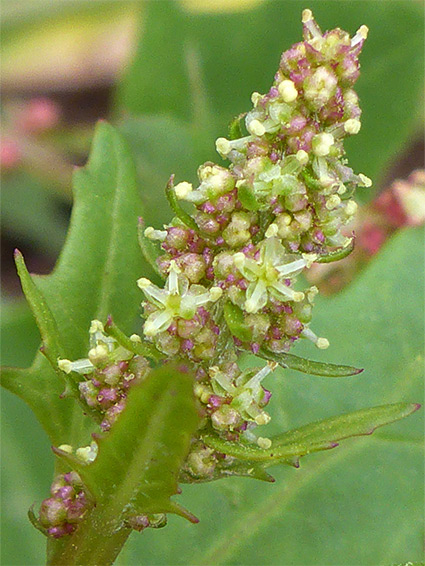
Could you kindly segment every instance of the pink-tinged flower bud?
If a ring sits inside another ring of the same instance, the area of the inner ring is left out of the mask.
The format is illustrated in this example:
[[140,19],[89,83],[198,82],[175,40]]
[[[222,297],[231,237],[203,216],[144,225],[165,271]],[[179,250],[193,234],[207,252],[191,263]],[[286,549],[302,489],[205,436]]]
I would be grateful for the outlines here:
[[246,212],[236,212],[232,214],[231,221],[223,232],[223,237],[225,241],[230,247],[235,248],[242,246],[249,241],[251,236],[249,230],[251,223],[252,215]]
[[184,249],[187,245],[191,238],[190,230],[186,228],[178,226],[172,226],[167,229],[167,235],[164,241],[163,245],[166,246],[166,249],[171,248],[178,250]]
[[211,415],[211,421],[214,428],[218,430],[232,430],[241,424],[242,420],[240,413],[235,409],[228,405],[224,405],[221,407]]
[[208,479],[213,477],[214,472],[216,465],[216,461],[213,450],[207,447],[195,446],[192,450],[187,459],[185,466],[185,470],[193,477],[200,479]]
[[205,277],[206,267],[205,261],[202,255],[197,254],[193,253],[187,253],[183,254],[176,259],[176,263],[181,270],[184,275],[188,278],[191,283],[197,283]]
[[66,506],[62,500],[55,497],[50,497],[52,498],[45,499],[40,506],[39,517],[41,524],[46,527],[51,526],[55,526],[59,525],[65,521],[67,516],[66,510]]
[[306,78],[303,85],[304,89],[304,96],[310,107],[314,110],[319,110],[328,102],[335,93],[338,81],[334,72],[329,68],[323,66],[316,69],[311,76]]

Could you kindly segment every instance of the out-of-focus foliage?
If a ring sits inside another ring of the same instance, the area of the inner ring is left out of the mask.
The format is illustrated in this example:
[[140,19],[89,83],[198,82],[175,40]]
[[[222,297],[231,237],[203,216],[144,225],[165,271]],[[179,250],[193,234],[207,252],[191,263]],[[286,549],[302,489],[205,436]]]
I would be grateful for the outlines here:
[[[250,94],[254,91],[267,92],[277,69],[281,52],[300,39],[301,29],[300,17],[303,5],[297,2],[268,1],[242,13],[224,14],[199,13],[182,9],[177,2],[165,0],[159,2],[149,2],[143,21],[144,34],[137,54],[130,69],[118,89],[118,105],[135,114],[152,113],[167,113],[191,122],[197,98],[204,96],[211,114],[203,129],[208,137],[204,157],[216,159],[211,131],[206,125],[213,123],[215,133],[225,133],[230,118],[250,108]],[[357,86],[363,112],[361,135],[351,140],[348,149],[352,166],[379,183],[385,167],[417,125],[423,74],[423,35],[422,6],[416,2],[397,1],[389,2],[336,2],[332,0],[314,0],[308,3],[323,30],[338,26],[352,33],[362,24],[367,24],[371,31],[361,56],[362,74]]]
[[[128,18],[133,27],[140,12],[140,45],[132,63],[118,84],[114,110],[120,127],[135,155],[147,222],[159,227],[170,218],[163,191],[170,174],[195,182],[197,165],[208,159],[221,162],[214,149],[214,138],[225,134],[231,117],[249,109],[251,91],[267,91],[283,50],[301,37],[300,10],[311,7],[322,28],[342,27],[352,33],[364,22],[371,30],[362,55],[362,75],[357,85],[363,109],[362,132],[348,144],[350,162],[380,185],[387,167],[418,127],[423,70],[423,34],[422,5],[414,1],[375,2],[295,1],[211,1],[81,2],[29,2],[4,2],[3,69],[23,77],[35,63],[41,71],[52,64],[57,74],[61,62],[72,72],[72,54],[91,51],[91,32],[98,22],[98,35],[112,36],[114,19]],[[389,564],[421,560],[421,513],[423,466],[420,413],[377,433],[372,437],[348,442],[335,453],[307,456],[300,470],[277,469],[275,486],[237,478],[207,485],[186,487],[182,503],[203,519],[199,525],[187,525],[179,518],[171,518],[167,529],[133,536],[121,560],[121,564],[300,564]],[[314,321],[319,332],[331,340],[331,347],[320,359],[366,367],[362,375],[334,381],[283,370],[276,379],[270,434],[344,412],[397,401],[421,401],[423,292],[422,232],[412,229],[395,237],[353,285],[339,295],[318,301]],[[14,396],[3,392],[3,527],[2,560],[9,565],[39,564],[46,540],[26,521],[25,510],[35,501],[40,502],[48,493],[53,461],[45,434],[27,407]],[[28,171],[10,176],[4,184],[5,227],[45,251],[58,251],[65,227],[53,214],[51,184]],[[27,367],[32,359],[40,338],[27,306],[6,303],[2,320],[2,363]],[[294,353],[314,357],[306,345]],[[46,55],[34,60],[34,51],[38,45]],[[72,133],[72,148],[78,147],[78,134]],[[66,133],[58,145],[68,145]],[[82,145],[87,147],[87,134],[83,134]]]

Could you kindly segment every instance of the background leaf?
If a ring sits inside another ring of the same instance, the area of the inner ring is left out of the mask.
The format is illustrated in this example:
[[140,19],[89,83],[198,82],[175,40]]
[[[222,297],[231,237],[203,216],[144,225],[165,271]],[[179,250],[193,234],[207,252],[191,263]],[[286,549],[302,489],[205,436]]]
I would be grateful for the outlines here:
[[[190,49],[197,53],[202,81],[208,100],[214,126],[211,135],[226,135],[228,124],[232,117],[250,108],[250,94],[254,91],[267,92],[279,63],[280,53],[301,38],[301,11],[304,6],[292,1],[267,1],[240,13],[198,13],[189,11],[174,1],[149,2],[143,18],[143,31],[137,55],[117,91],[117,107],[136,114],[170,114],[191,123],[194,113],[193,89],[187,53]],[[312,0],[309,4],[323,30],[339,26],[353,34],[362,23],[368,25],[370,33],[361,58],[362,74],[357,87],[363,109],[362,132],[347,143],[348,155],[355,170],[363,172],[379,183],[390,160],[418,126],[423,69],[423,26],[421,5],[414,1],[377,2],[373,0],[358,2],[335,2],[331,0]],[[213,140],[210,136],[202,160],[217,160]]]
[[[181,502],[202,519],[198,526],[182,525],[172,518],[160,537],[148,531],[141,540],[135,535],[130,541],[125,560],[126,565],[139,564],[142,551],[146,565],[178,564],[219,565],[293,564],[301,566],[322,564],[351,566],[402,563],[422,560],[423,438],[423,409],[408,419],[381,429],[372,436],[352,441],[336,451],[308,456],[299,470],[275,467],[271,471],[277,483],[269,484],[242,478],[232,478],[209,484],[189,486]],[[331,347],[321,355],[331,361],[347,359],[366,369],[361,376],[339,380],[306,376],[289,370],[277,370],[265,386],[274,391],[271,405],[272,421],[264,433],[268,436],[315,420],[374,405],[400,401],[421,402],[423,395],[423,257],[422,253],[423,231],[412,229],[401,233],[390,242],[356,282],[338,296],[318,300],[315,308],[314,327],[330,339]],[[301,354],[311,354],[312,347],[302,344]]]
[[[59,332],[59,340],[64,346],[68,358],[74,359],[86,356],[88,345],[88,328],[93,318],[104,320],[111,313],[125,332],[131,331],[138,312],[139,297],[135,282],[142,269],[141,256],[137,241],[137,222],[141,209],[133,162],[122,139],[111,126],[101,122],[97,128],[90,159],[86,167],[77,171],[74,178],[75,203],[69,232],[64,249],[53,273],[48,276],[33,276],[33,282],[42,293],[55,319]],[[32,366],[27,370],[9,370],[5,375],[7,387],[25,399],[37,415],[54,444],[62,443],[79,444],[87,433],[81,411],[72,400],[58,398],[63,390],[63,385],[45,358],[38,354]]]

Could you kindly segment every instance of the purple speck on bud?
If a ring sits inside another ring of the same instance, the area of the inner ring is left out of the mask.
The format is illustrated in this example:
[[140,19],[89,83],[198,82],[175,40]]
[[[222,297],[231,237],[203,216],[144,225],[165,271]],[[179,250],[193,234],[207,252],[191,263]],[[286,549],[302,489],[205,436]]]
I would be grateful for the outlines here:
[[59,488],[55,493],[55,496],[64,500],[71,497],[74,493],[74,488],[70,485]]
[[221,397],[217,395],[210,395],[209,399],[208,400],[208,404],[213,408],[219,408],[223,403],[224,399]]
[[207,202],[202,205],[200,207],[205,213],[210,214],[214,213],[216,209],[215,208],[213,204],[207,201]]
[[259,343],[255,343],[255,342],[250,345],[251,350],[254,354],[258,354],[260,347]]
[[285,285],[289,287],[291,284],[291,279],[287,278],[284,281]]
[[206,273],[206,278],[210,280],[213,280],[214,278],[214,271],[212,266],[211,266],[207,268]]
[[244,279],[240,279],[237,283],[240,289],[245,290],[248,288],[248,282]]
[[188,352],[192,350],[194,346],[194,344],[192,340],[186,339],[187,340],[183,340],[181,346],[181,350],[184,352]]
[[229,274],[226,279],[226,283],[227,282],[231,284],[233,284],[235,282],[236,278],[234,274]]
[[169,334],[176,335],[177,333],[177,324],[174,322],[172,322],[170,326],[169,326],[167,331],[168,331]]
[[66,524],[49,528],[47,531],[49,535],[50,536],[54,538],[60,538],[66,535],[70,535],[71,534],[75,531],[76,527],[76,525],[71,525],[73,524],[66,523]]
[[221,237],[218,237],[216,241],[217,245],[219,245],[220,246],[224,244],[224,238],[220,236]]
[[215,324],[212,328],[213,333],[217,335],[217,337],[220,333],[220,330],[218,326],[216,325]]
[[267,405],[270,400],[272,393],[268,390],[263,388],[264,394],[262,401],[263,406]]
[[240,347],[243,344],[241,340],[235,337],[233,337],[233,340],[236,346]]

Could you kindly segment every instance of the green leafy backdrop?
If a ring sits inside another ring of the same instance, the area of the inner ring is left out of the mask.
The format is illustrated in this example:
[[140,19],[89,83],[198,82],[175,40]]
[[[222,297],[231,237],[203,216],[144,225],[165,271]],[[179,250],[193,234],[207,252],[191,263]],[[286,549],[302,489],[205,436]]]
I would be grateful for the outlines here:
[[[406,420],[377,431],[373,436],[350,441],[337,450],[305,457],[299,470],[275,468],[276,484],[268,484],[237,478],[204,485],[185,486],[180,502],[202,519],[198,526],[172,516],[166,529],[133,535],[119,562],[126,565],[211,564],[391,564],[422,560],[423,410]],[[247,11],[223,14],[187,12],[177,2],[149,1],[142,15],[140,47],[129,69],[117,87],[115,117],[134,154],[147,221],[158,226],[169,218],[162,189],[172,171],[181,179],[194,180],[197,165],[206,159],[215,159],[213,137],[225,133],[229,118],[247,108],[252,90],[265,91],[271,82],[281,51],[300,38],[300,14],[305,5],[299,1],[264,2]],[[318,419],[369,406],[400,401],[421,402],[423,373],[423,254],[423,232],[411,228],[396,236],[352,285],[336,297],[317,301],[314,328],[332,342],[322,359],[366,368],[361,375],[334,381],[283,370],[268,380],[273,392],[271,434]],[[362,132],[349,146],[349,156],[354,167],[381,182],[391,161],[417,128],[423,64],[421,6],[415,2],[343,2],[313,1],[309,3],[323,28],[339,26],[353,32],[365,22],[371,30],[362,58],[363,73],[358,86],[364,112]],[[48,494],[53,459],[46,436],[27,407],[7,391],[2,394],[3,527],[2,562],[9,565],[41,564],[45,540],[26,520],[26,508]],[[38,345],[38,334],[27,307],[8,303],[3,311],[2,330],[3,364],[29,366]],[[22,222],[27,233],[35,233],[44,226],[39,214]],[[294,353],[315,356],[306,346]],[[61,240],[59,229],[51,237]],[[87,263],[87,275],[93,276]]]

